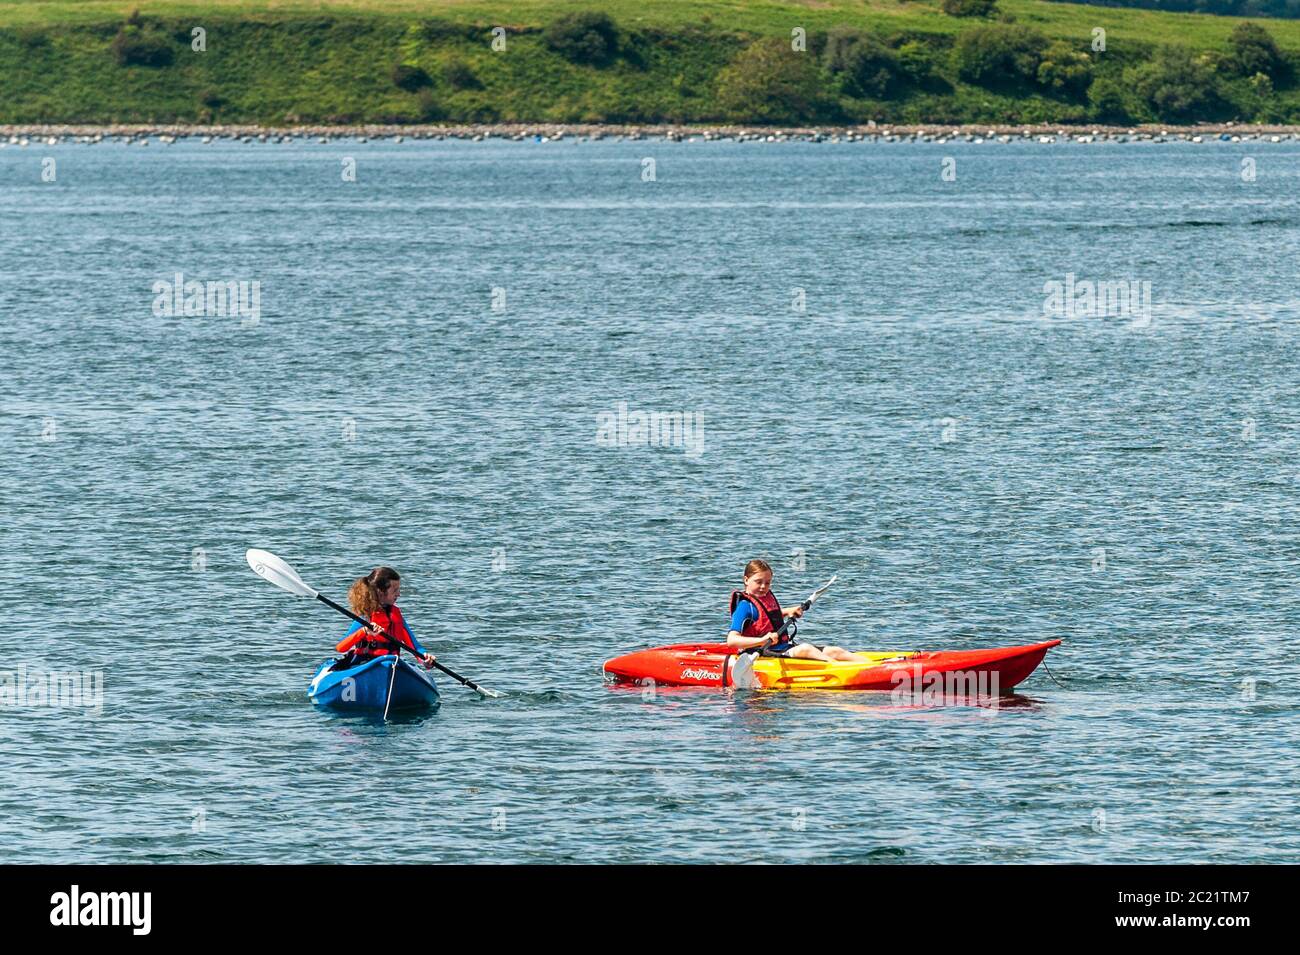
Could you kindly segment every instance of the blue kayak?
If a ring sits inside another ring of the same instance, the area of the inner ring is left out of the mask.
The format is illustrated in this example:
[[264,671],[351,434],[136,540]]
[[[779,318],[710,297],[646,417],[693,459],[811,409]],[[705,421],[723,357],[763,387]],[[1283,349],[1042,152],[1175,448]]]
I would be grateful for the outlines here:
[[[333,669],[341,660],[326,661],[317,671],[308,688],[308,696],[315,704],[343,709],[370,710],[405,710],[438,706],[439,694],[434,682],[421,670],[404,659],[390,654],[371,659],[357,665],[343,669]],[[390,680],[392,697],[389,703]]]

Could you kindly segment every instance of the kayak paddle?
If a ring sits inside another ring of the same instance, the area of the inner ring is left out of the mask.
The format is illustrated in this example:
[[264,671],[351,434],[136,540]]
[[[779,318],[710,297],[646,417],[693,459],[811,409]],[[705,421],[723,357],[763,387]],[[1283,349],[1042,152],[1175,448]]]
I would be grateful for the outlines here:
[[[268,551],[250,548],[245,555],[251,569],[263,579],[296,596],[314,597],[326,605],[368,628],[374,625],[307,585],[293,568],[286,562]],[[435,660],[431,665],[484,697],[501,697],[500,693],[480,686]],[[420,659],[413,651],[385,629],[380,628],[381,634],[400,651],[405,650]]]
[[[753,675],[753,667],[754,659],[765,651],[769,646],[780,641],[781,637],[795,624],[796,617],[791,616],[785,620],[778,629],[760,644],[738,651],[734,656],[731,667],[731,685],[736,688],[753,689],[758,685]],[[839,579],[837,574],[809,595],[799,606],[805,612]]]

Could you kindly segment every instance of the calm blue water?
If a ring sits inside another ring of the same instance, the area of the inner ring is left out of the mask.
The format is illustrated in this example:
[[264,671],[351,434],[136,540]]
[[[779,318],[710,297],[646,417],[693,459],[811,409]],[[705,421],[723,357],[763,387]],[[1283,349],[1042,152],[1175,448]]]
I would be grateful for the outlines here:
[[[0,312],[7,386],[0,401],[0,583],[8,603],[11,669],[103,672],[103,709],[0,706],[0,859],[13,862],[487,861],[1297,862],[1297,559],[1300,147],[1294,144],[968,144],[362,143],[207,145],[0,148]],[[865,649],[957,649],[1065,639],[1035,675],[1010,707],[901,708],[874,694],[765,695],[607,689],[600,662],[632,648],[720,636],[729,592],[750,557],[767,556],[787,604],[836,571],[842,580],[806,620],[804,636]],[[381,561],[402,571],[406,615],[444,662],[508,696],[485,702],[445,678],[440,712],[387,725],[315,711],[303,691],[347,621],[258,580],[243,561],[248,546],[276,551],[330,596]],[[260,282],[259,318],[154,316],[154,282],[186,278]],[[1043,284],[1076,280],[1151,282],[1148,314],[1047,318]],[[598,443],[598,414],[628,409],[701,415],[703,450]],[[56,159],[57,181],[41,182],[41,158]],[[342,158],[356,159],[357,182],[341,181]],[[1241,158],[1256,159],[1257,180],[1242,181]],[[943,158],[956,158],[956,182],[940,179]]]

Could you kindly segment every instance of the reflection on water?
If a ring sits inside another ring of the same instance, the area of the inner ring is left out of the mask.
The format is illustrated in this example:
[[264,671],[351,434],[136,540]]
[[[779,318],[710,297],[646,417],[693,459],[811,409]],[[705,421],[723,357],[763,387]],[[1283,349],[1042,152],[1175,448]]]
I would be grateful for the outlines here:
[[879,713],[882,709],[915,712],[956,707],[969,707],[990,710],[1029,708],[1042,702],[1016,692],[994,696],[935,693],[927,692],[917,700],[910,694],[900,696],[884,690],[806,689],[760,690],[665,685],[639,686],[633,683],[606,683],[603,688],[609,693],[638,695],[646,704],[658,704],[676,699],[698,701],[704,697],[728,700],[753,712],[785,712],[790,705],[786,700],[798,700],[798,706],[827,707],[844,712],[860,712]]
[[356,736],[354,728],[414,727],[436,719],[442,704],[434,703],[431,707],[419,709],[390,711],[386,717],[381,709],[351,711],[327,707],[315,707],[316,710],[333,723],[342,725],[341,737]]
[[1000,711],[1033,710],[1045,704],[1040,701],[1024,695],[1010,694],[996,697],[950,696],[927,697],[925,703],[915,703],[905,698],[901,702],[885,691],[837,691],[819,690],[770,692],[741,690],[728,690],[728,694],[738,711],[760,717],[772,715],[797,717],[803,711],[831,712],[857,715],[879,719],[893,719],[928,714],[949,713],[956,709],[967,709],[974,715],[986,717],[996,716]]

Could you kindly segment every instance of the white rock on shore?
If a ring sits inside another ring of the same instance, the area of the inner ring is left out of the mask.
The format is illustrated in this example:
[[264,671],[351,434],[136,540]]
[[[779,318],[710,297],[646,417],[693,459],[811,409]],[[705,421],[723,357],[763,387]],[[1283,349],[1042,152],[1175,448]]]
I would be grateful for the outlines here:
[[34,140],[45,145],[102,143],[106,140],[147,147],[151,138],[165,145],[192,138],[208,144],[218,141],[293,145],[300,141],[327,144],[344,138],[357,142],[455,139],[476,142],[500,139],[546,143],[589,140],[691,142],[932,143],[965,142],[978,145],[993,142],[1083,143],[1144,141],[1155,142],[1292,142],[1300,138],[1300,127],[1276,125],[1245,128],[1228,124],[1178,128],[1147,127],[960,126],[944,131],[922,126],[878,125],[874,122],[856,126],[784,128],[766,127],[519,124],[432,126],[384,126],[380,125],[264,127],[245,125],[125,124],[101,125],[0,125],[0,141],[24,147]]

